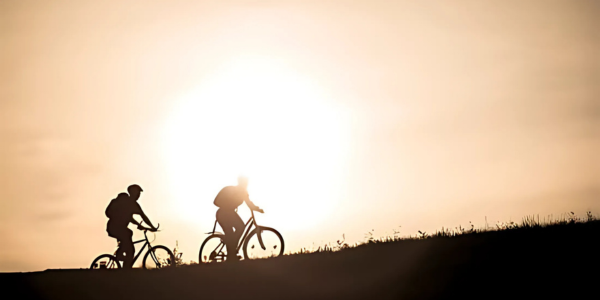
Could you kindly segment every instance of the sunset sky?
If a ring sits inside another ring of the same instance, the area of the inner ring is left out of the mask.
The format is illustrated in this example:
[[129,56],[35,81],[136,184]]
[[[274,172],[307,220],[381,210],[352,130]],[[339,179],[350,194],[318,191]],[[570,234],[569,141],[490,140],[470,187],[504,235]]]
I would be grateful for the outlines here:
[[[346,237],[347,243],[362,241],[369,230],[379,237],[400,229],[401,236],[472,223],[477,227],[502,221],[520,221],[524,215],[559,216],[567,212],[600,214],[600,2],[592,0],[468,1],[22,1],[5,0],[0,3],[0,272],[34,271],[55,268],[86,268],[98,254],[115,252],[116,241],[107,236],[104,211],[110,200],[135,182],[144,189],[139,203],[153,222],[161,224],[156,243],[174,247],[177,240],[185,261],[197,260],[198,248],[215,221],[214,198],[222,186],[234,184],[239,173],[250,176],[250,198],[266,212],[257,216],[258,223],[280,229],[289,251],[321,245]],[[243,207],[240,214],[246,219],[249,211]]]

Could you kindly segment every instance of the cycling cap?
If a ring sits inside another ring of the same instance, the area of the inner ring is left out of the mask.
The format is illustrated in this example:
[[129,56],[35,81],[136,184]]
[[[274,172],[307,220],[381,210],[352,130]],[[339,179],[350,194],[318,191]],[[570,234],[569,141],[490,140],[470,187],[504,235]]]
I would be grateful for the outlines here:
[[143,190],[139,185],[135,184],[132,184],[134,185],[130,185],[127,189],[129,193],[130,191],[130,193],[136,191],[142,192]]

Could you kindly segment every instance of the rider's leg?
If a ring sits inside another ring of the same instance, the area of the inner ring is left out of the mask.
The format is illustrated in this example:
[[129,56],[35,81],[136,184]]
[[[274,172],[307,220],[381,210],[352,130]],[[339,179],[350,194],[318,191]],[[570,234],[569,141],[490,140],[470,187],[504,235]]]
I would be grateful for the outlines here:
[[231,223],[233,227],[235,230],[233,238],[233,242],[236,248],[245,228],[245,224],[244,222],[235,211],[234,213],[231,217]]
[[237,259],[237,246],[240,237],[244,229],[245,225],[244,223],[234,210],[230,209],[224,209],[222,208],[217,211],[216,218],[217,216],[217,221],[223,230],[225,234],[225,244],[226,242],[228,260],[233,260]]
[[123,240],[123,230],[119,230],[119,228],[115,228],[114,226],[108,226],[107,231],[108,235],[113,238],[115,238],[118,242],[118,247],[115,255],[117,260],[119,261],[123,261],[123,254],[124,250],[122,249],[121,240]]
[[123,261],[124,259],[124,250],[122,248],[121,240],[119,239],[117,239],[119,245],[115,255],[117,260],[119,261]]
[[123,266],[125,269],[132,268],[133,263],[134,251],[135,250],[132,239],[133,233],[130,229],[125,229],[127,230],[123,232],[123,235],[120,241],[120,251],[118,251],[122,253],[125,252],[125,256],[123,258]]

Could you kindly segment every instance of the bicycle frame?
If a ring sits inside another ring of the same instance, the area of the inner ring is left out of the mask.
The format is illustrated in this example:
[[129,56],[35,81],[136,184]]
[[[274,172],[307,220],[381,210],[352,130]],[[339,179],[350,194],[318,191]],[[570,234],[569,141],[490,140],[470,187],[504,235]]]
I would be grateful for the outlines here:
[[[137,260],[141,255],[146,247],[147,245],[149,250],[153,246],[151,246],[150,242],[147,237],[147,233],[145,229],[144,231],[144,236],[145,238],[141,240],[133,242],[134,245],[142,242],[146,242],[139,251],[136,256],[135,254],[132,264],[133,266]],[[115,251],[114,256],[116,257],[119,251],[120,247],[120,245]]]

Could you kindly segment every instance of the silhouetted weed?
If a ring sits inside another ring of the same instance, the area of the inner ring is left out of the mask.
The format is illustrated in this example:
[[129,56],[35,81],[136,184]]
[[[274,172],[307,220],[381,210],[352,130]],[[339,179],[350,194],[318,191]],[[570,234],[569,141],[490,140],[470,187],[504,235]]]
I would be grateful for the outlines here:
[[364,242],[360,242],[350,245],[345,242],[345,234],[342,240],[337,240],[337,246],[332,247],[330,243],[312,250],[307,248],[303,248],[297,251],[287,253],[286,255],[291,255],[328,252],[335,252],[344,249],[350,249],[365,245],[381,243],[387,243],[403,241],[428,239],[435,238],[450,238],[470,234],[475,234],[484,232],[514,230],[523,229],[542,228],[547,226],[562,225],[568,225],[578,223],[583,223],[598,220],[589,210],[584,218],[579,218],[572,212],[561,215],[559,218],[553,220],[551,215],[541,221],[539,215],[525,216],[520,223],[512,221],[504,222],[497,222],[494,227],[488,226],[486,217],[485,227],[477,230],[470,220],[468,227],[457,226],[453,229],[442,227],[442,229],[433,233],[429,233],[419,230],[415,236],[399,237],[399,230],[393,230],[393,235],[376,238],[373,229],[364,235]]

